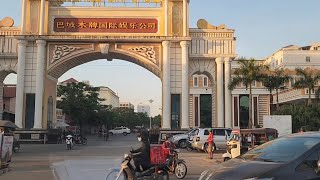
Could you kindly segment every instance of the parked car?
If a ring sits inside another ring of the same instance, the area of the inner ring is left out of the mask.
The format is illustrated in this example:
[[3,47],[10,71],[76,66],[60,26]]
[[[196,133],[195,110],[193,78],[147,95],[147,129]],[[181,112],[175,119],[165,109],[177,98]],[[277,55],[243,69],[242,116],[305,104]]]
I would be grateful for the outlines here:
[[143,126],[135,126],[133,130],[131,131],[135,133],[140,133],[141,130],[145,130],[147,129]]
[[181,148],[186,148],[187,145],[190,137],[191,139],[195,134],[197,129],[191,129],[185,133],[181,134],[174,135],[171,140],[174,144]]
[[211,129],[213,130],[214,138],[213,151],[219,149],[226,149],[227,141],[227,137],[231,134],[232,130],[233,129],[225,128],[197,128],[195,134],[196,134],[193,138],[192,147],[199,150],[207,151],[208,146],[207,141],[209,133],[209,129]]
[[110,132],[108,132],[110,136],[118,134],[123,134],[125,137],[126,135],[131,133],[131,130],[128,128],[123,126],[121,127],[117,127],[111,130],[108,131]]
[[320,179],[320,132],[309,132],[307,133],[301,133],[285,136],[268,142],[251,150],[244,154],[238,157],[222,163],[213,167],[209,170],[203,171],[199,179],[200,180],[213,180],[217,179],[222,180],[226,179],[231,180],[235,179],[254,180],[277,180],[288,179],[292,180],[313,179]]

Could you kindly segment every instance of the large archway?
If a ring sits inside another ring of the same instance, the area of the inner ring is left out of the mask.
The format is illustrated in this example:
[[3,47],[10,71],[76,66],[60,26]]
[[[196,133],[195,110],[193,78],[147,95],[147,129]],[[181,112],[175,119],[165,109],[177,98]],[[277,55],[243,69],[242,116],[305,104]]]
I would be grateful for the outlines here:
[[[121,60],[133,63],[149,71],[155,75],[161,80],[162,76],[160,60],[161,48],[161,44],[152,43],[154,44],[141,43],[110,44],[101,43],[93,44],[87,43],[89,44],[81,43],[82,44],[74,43],[67,43],[63,45],[52,42],[48,44],[49,50],[48,54],[53,54],[48,60],[47,71],[47,77],[45,80],[44,98],[45,100],[56,95],[56,91],[52,91],[55,84],[56,84],[59,77],[60,77],[69,70],[73,68],[89,62],[92,62],[100,59],[104,59],[107,61],[116,61]],[[44,104],[43,124],[50,124],[49,121],[48,116],[46,112],[50,112],[51,106]],[[53,105],[54,109],[53,112],[55,112],[56,102],[54,98]]]
[[[189,78],[194,74],[206,72],[212,76],[206,75],[213,82],[212,91],[212,112],[213,126],[230,127],[229,123],[230,119],[227,113],[231,108],[231,94],[225,85],[230,79],[230,62],[235,56],[235,38],[233,29],[227,29],[225,25],[214,26],[202,19],[197,22],[198,28],[189,28],[189,0],[166,0],[161,3],[157,0],[139,0],[134,2],[143,2],[147,6],[126,6],[127,3],[116,3],[112,6],[96,7],[102,5],[96,3],[92,6],[83,7],[83,2],[89,2],[85,0],[71,0],[72,8],[68,4],[70,0],[54,1],[38,0],[40,1],[23,0],[21,27],[14,29],[10,27],[0,28],[0,33],[6,35],[16,35],[18,50],[13,51],[18,58],[17,71],[16,123],[19,127],[28,129],[28,133],[37,134],[33,138],[38,141],[45,137],[48,115],[48,99],[51,95],[55,99],[55,90],[57,78],[71,68],[84,63],[98,59],[122,59],[137,64],[151,72],[162,80],[162,129],[172,129],[172,122],[176,122],[175,127],[181,129],[185,129],[195,126],[191,119],[193,113],[190,104],[190,95]],[[213,119],[217,116],[217,121]]]

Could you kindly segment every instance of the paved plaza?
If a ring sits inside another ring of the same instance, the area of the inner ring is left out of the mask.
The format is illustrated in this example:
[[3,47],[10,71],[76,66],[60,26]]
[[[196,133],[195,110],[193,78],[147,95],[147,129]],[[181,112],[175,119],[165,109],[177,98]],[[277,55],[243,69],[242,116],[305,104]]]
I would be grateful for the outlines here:
[[[134,135],[124,136],[120,135],[111,137],[109,141],[105,142],[97,137],[89,137],[88,145],[84,146],[75,146],[73,150],[67,151],[64,144],[51,144],[47,145],[21,144],[21,152],[15,154],[11,166],[12,171],[0,176],[1,180],[53,180],[104,180],[111,167],[119,167],[123,155],[129,151],[131,145],[136,148],[139,144]],[[197,179],[202,171],[221,161],[221,153],[216,153],[213,160],[206,159],[207,155],[196,151],[188,152],[183,149],[179,156],[186,161],[188,168],[188,174],[185,179]],[[175,179],[173,175],[172,175],[171,179]]]

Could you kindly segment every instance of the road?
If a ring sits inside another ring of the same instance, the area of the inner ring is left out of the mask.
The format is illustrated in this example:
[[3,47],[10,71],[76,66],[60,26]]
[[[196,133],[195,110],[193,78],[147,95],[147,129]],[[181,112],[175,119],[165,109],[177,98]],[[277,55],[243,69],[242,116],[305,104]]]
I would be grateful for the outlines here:
[[[122,134],[117,136],[112,136],[107,142],[97,137],[88,137],[88,145],[84,146],[80,145],[75,146],[73,150],[66,150],[65,144],[52,144],[44,145],[22,144],[20,152],[15,154],[11,166],[11,171],[0,176],[0,180],[82,180],[104,180],[110,168],[119,167],[123,155],[129,151],[131,145],[134,147],[138,147],[139,143],[134,135],[123,136]],[[205,158],[208,156],[204,153],[195,152],[188,152],[183,149],[178,156],[185,160],[188,167],[188,176],[184,179],[197,179],[203,170],[207,169],[221,161],[221,153],[215,154],[213,160]],[[173,175],[170,179],[175,179]]]

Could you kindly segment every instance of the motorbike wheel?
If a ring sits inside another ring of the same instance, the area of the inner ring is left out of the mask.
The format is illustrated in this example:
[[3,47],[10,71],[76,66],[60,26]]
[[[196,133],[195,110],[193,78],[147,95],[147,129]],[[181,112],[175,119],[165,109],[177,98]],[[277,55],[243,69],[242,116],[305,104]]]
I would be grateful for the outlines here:
[[181,162],[180,162],[176,165],[175,170],[175,172],[174,172],[177,178],[179,179],[183,179],[187,174],[187,167],[185,163]]
[[71,150],[71,144],[68,144],[67,147],[68,150]]
[[163,171],[159,173],[157,178],[155,179],[160,180],[169,180],[169,173],[167,171]]
[[[115,170],[112,170],[111,173],[110,171],[106,177],[106,180],[115,180],[117,178],[119,171]],[[123,173],[122,172],[119,178],[119,180],[126,180],[127,179],[125,174]]]
[[180,140],[179,143],[179,147],[181,148],[185,148],[189,145],[188,144],[186,140]]

